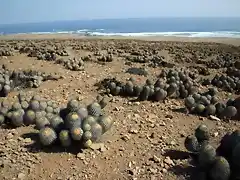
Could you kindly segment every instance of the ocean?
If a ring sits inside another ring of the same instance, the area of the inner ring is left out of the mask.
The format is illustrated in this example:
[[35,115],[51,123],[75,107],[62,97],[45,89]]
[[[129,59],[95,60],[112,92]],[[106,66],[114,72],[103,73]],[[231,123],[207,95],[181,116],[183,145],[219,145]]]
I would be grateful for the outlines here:
[[0,34],[4,35],[7,34],[53,34],[57,33],[62,34],[77,34],[91,36],[158,36],[170,36],[193,37],[225,37],[240,38],[240,17],[238,18],[143,18],[121,19],[88,20],[68,21],[46,22],[36,23],[14,24],[0,25]]

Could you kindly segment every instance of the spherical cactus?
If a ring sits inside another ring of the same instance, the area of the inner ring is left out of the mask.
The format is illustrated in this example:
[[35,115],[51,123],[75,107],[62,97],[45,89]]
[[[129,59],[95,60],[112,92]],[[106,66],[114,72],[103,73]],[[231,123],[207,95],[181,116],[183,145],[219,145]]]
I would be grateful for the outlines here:
[[195,102],[196,102],[200,101],[201,97],[201,95],[197,93],[195,93],[191,96],[194,98]]
[[111,90],[111,94],[115,96],[119,95],[121,93],[122,89],[120,86],[117,86],[117,87]]
[[97,121],[95,117],[93,116],[89,116],[85,118],[82,123],[83,127],[86,123],[87,124],[91,125],[96,123]]
[[98,141],[100,138],[103,132],[103,129],[101,125],[97,123],[95,123],[91,125],[91,129],[90,131],[92,134],[92,138],[90,139],[94,142]]
[[83,131],[85,132],[86,131],[90,131],[91,129],[91,125],[87,123],[83,123],[82,126]]
[[210,136],[209,130],[207,126],[203,124],[202,124],[198,126],[195,131],[195,135],[199,142],[201,142],[205,140],[209,140]]
[[116,83],[114,82],[110,82],[108,85],[108,87],[110,90],[111,91],[115,89],[116,87]]
[[154,101],[155,100],[156,101],[160,101],[165,99],[167,95],[167,92],[165,90],[158,88],[156,88],[155,93]]
[[204,105],[200,103],[201,104],[197,104],[194,110],[197,114],[202,115],[203,111],[204,112],[206,107]]
[[92,145],[92,141],[89,139],[83,142],[83,147],[86,148],[91,148]]
[[53,113],[54,110],[51,106],[47,106],[45,110],[47,114],[48,113]]
[[233,164],[235,170],[236,169],[240,169],[240,140],[238,143],[234,148],[232,154],[231,160]]
[[19,101],[21,102],[26,100],[26,96],[27,96],[25,92],[22,91],[18,93],[20,94],[17,95]]
[[233,106],[234,102],[235,99],[233,98],[229,98],[227,101],[226,106]]
[[70,100],[67,104],[67,109],[71,112],[76,112],[78,110],[79,106],[79,102],[77,100],[73,99],[74,100]]
[[143,87],[139,85],[135,85],[133,89],[133,94],[135,97],[139,97],[139,95],[140,95],[143,88]]
[[83,107],[80,107],[77,111],[77,113],[81,119],[83,119],[87,117],[88,116],[88,112],[87,108]]
[[213,163],[216,157],[216,152],[215,147],[214,149],[211,145],[207,144],[209,145],[206,145],[201,148],[200,149],[198,158],[198,162],[200,166],[201,167],[205,169],[208,169]]
[[18,110],[22,108],[20,103],[19,102],[15,102],[12,106],[12,110],[14,111]]
[[217,97],[216,96],[212,96],[211,103],[211,104],[215,104],[219,101]]
[[125,86],[126,94],[126,95],[131,96],[133,95],[134,90],[134,86],[132,82],[130,81],[128,81]]
[[47,146],[51,145],[57,140],[57,136],[56,132],[51,128],[49,127],[46,127],[42,128],[39,132],[39,138],[42,145]]
[[205,96],[201,96],[200,101],[202,104],[206,106],[210,104],[210,103],[209,99]]
[[45,101],[40,101],[39,105],[39,109],[42,111],[46,109],[47,107],[47,102]]
[[88,114],[94,116],[98,117],[99,116],[102,114],[101,107],[97,102],[95,102],[91,104],[87,107],[88,111]]
[[62,130],[64,125],[64,121],[63,120],[60,116],[56,115],[56,116],[51,117],[53,118],[48,119],[52,128],[57,132],[61,131]]
[[66,116],[65,123],[66,127],[70,129],[74,127],[80,127],[81,123],[81,120],[79,116],[76,112],[71,112]]
[[212,180],[229,180],[231,172],[230,170],[230,166],[228,162],[225,158],[220,156],[221,157],[216,157],[216,159],[215,159],[211,168],[209,172],[209,176],[210,176]]
[[3,123],[4,125],[5,120],[5,116],[1,114],[0,115],[0,127]]
[[199,146],[200,148],[197,138],[194,136],[187,136],[185,140],[185,147],[188,151],[193,152],[198,152],[199,150]]
[[170,83],[169,87],[167,89],[167,96],[171,96],[172,95],[176,92],[178,88],[176,83]]
[[230,119],[236,116],[237,112],[237,109],[233,106],[227,106],[223,111],[222,116],[228,119]]
[[34,124],[35,122],[35,118],[36,116],[34,111],[29,109],[29,110],[26,111],[23,117],[24,124],[27,125]]
[[40,105],[39,106],[39,101],[35,100],[31,100],[29,104],[29,109],[33,110],[34,111],[39,111]]
[[215,106],[216,108],[216,112],[217,116],[222,117],[223,115],[224,109],[225,111],[226,105],[223,103],[219,103],[221,102],[217,103]]
[[45,117],[50,121],[50,120],[56,116],[55,114],[51,113],[46,113]]
[[104,133],[108,131],[112,126],[114,122],[114,120],[110,117],[112,116],[102,116],[98,118],[97,122],[102,126],[103,132]]
[[67,130],[61,130],[59,134],[59,140],[62,146],[65,147],[69,147],[70,146],[72,142],[69,131]]
[[142,101],[148,100],[150,92],[150,87],[148,86],[144,86],[139,96],[139,99]]
[[4,97],[5,97],[10,93],[11,89],[12,88],[8,85],[4,85],[2,92],[3,92]]
[[6,107],[2,107],[0,108],[0,112],[2,115],[6,115],[8,113],[9,109]]
[[84,132],[83,131],[80,127],[73,127],[70,131],[72,139],[78,141],[80,141],[81,140]]
[[47,114],[46,113],[45,111],[37,111],[36,113],[35,111],[36,119],[39,118],[43,117]]
[[91,140],[92,136],[92,133],[90,131],[86,131],[84,132],[82,137],[84,141]]
[[208,95],[209,93],[212,97],[213,96],[217,95],[218,91],[217,88],[209,88],[208,91]]
[[32,100],[41,101],[41,97],[38,95],[34,95],[32,98]]
[[22,101],[21,104],[22,109],[26,110],[27,108],[28,110],[29,105],[27,101]]
[[216,109],[215,105],[211,104],[210,104],[206,106],[205,111],[205,115],[207,116],[211,115],[215,115],[216,113]]
[[190,110],[194,108],[196,104],[195,103],[195,99],[191,96],[187,96],[189,97],[185,98],[185,102],[184,100],[185,106],[188,107],[186,108]]
[[19,127],[23,125],[23,116],[21,112],[17,110],[18,111],[14,111],[12,112],[11,121],[12,125],[16,126],[14,127]]
[[45,117],[39,117],[41,118],[36,118],[36,123],[35,121],[37,129],[39,130],[45,127],[50,126],[50,124],[49,120]]

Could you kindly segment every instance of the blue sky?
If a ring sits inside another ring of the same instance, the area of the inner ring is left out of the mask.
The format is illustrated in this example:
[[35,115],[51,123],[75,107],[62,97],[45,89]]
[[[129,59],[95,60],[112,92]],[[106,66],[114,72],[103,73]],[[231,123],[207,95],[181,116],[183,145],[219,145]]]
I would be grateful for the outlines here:
[[234,16],[240,17],[240,0],[0,0],[0,24],[18,23],[37,22],[49,21],[68,20],[91,19],[104,18],[102,19],[115,18],[147,17],[167,17],[172,16],[177,17],[181,16],[182,17],[202,16],[206,17],[211,16],[217,17],[218,16],[225,17]]

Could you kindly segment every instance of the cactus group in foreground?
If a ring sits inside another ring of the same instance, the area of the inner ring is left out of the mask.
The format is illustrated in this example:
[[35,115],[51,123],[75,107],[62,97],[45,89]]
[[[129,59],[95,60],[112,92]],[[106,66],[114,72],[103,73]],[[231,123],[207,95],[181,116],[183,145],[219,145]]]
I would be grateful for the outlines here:
[[199,175],[201,175],[200,179],[209,180],[238,180],[240,177],[239,169],[240,171],[240,130],[236,130],[231,133],[227,133],[221,140],[220,145],[215,149],[209,142],[210,138],[209,131],[210,131],[207,126],[202,124],[195,131],[194,135],[188,136],[185,140],[185,146],[188,151],[196,155],[196,161],[197,167],[199,171]]
[[113,118],[109,116],[103,114],[103,109],[107,103],[105,98],[101,98],[95,101],[87,106],[85,106],[75,99],[70,100],[64,108],[60,108],[54,101],[44,99],[37,95],[30,97],[23,93],[19,93],[18,97],[18,101],[12,104],[8,103],[8,101],[2,101],[0,108],[0,124],[10,125],[14,127],[18,127],[22,126],[33,125],[39,130],[39,139],[42,145],[47,146],[54,144],[55,142],[59,142],[62,146],[66,147],[71,145],[74,141],[78,142],[85,147],[90,147],[92,143],[96,142],[102,137],[100,136],[110,129],[114,122]]

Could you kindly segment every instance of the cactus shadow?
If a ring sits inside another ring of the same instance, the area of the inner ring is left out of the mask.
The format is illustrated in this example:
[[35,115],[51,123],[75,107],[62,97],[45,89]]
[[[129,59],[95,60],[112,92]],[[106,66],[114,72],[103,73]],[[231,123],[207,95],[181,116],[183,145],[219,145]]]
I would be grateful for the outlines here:
[[26,138],[30,138],[33,142],[32,144],[28,144],[23,147],[26,148],[28,152],[35,153],[43,152],[48,153],[61,153],[65,152],[70,153],[75,155],[82,151],[84,149],[80,145],[73,142],[73,144],[69,147],[62,147],[58,141],[55,143],[49,146],[44,146],[39,142],[38,133],[28,133],[24,134],[20,137]]
[[175,108],[171,110],[174,112],[181,113],[186,115],[187,113],[188,115],[188,112],[185,107],[180,107],[182,108]]
[[167,169],[179,177],[181,177],[185,179],[186,180],[197,180],[198,173],[197,173],[198,171],[196,167],[196,154],[191,153],[186,151],[176,150],[169,149],[162,155],[170,157],[170,159],[175,160],[187,160],[182,164],[174,165],[174,166]]
[[170,157],[172,160],[180,160],[189,159],[191,157],[191,153],[184,151],[178,150],[174,150],[170,149],[168,150],[162,155]]

